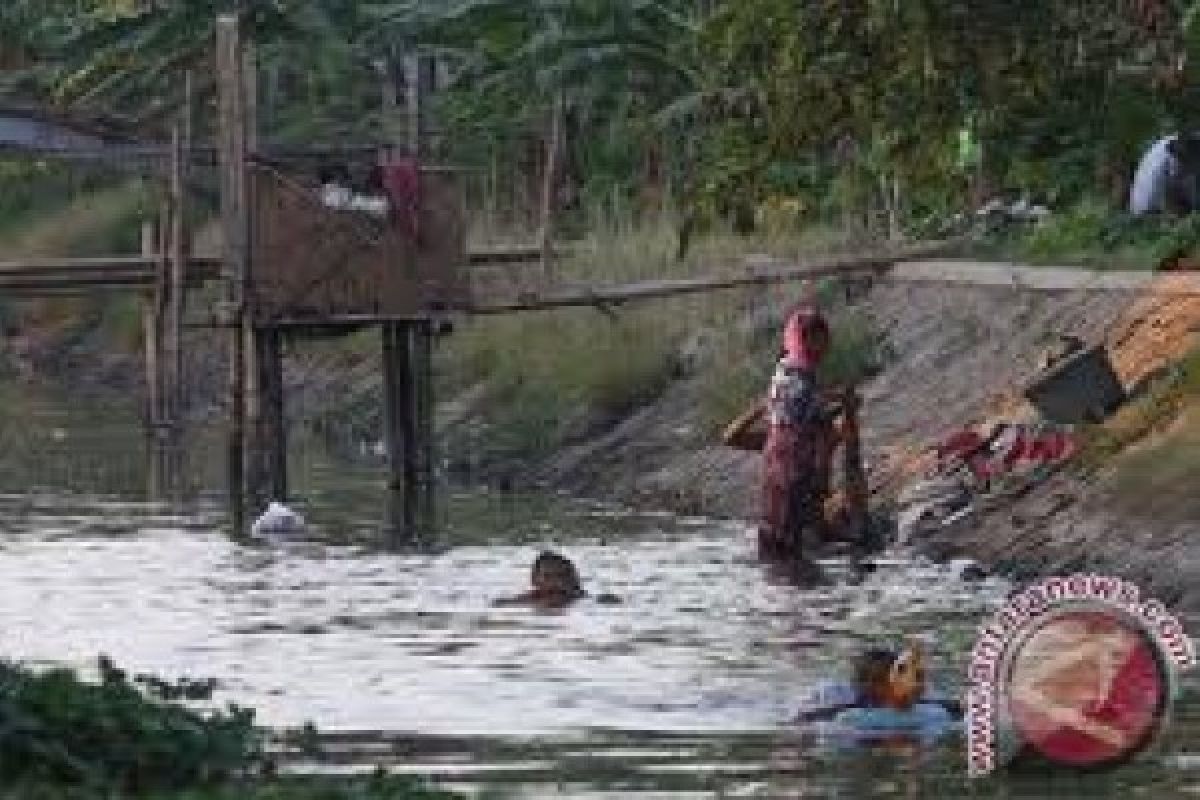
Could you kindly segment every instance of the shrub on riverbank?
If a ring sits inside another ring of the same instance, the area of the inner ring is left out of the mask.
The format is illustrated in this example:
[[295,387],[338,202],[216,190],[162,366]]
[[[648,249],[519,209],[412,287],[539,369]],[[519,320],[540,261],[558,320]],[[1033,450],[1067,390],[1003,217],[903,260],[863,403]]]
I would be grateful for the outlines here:
[[327,800],[415,800],[453,796],[420,787],[414,780],[377,776],[369,779],[279,778],[264,777],[269,763],[264,754],[264,732],[253,724],[253,711],[232,706],[224,710],[195,710],[182,702],[207,699],[213,684],[191,681],[167,682],[145,675],[130,676],[102,657],[96,682],[82,680],[74,671],[63,668],[35,671],[8,662],[0,665],[0,798],[47,799],[149,797],[164,800],[207,800],[309,798]]
[[1058,211],[1040,222],[1008,227],[994,231],[972,248],[977,256],[1023,263],[1085,267],[1101,269],[1154,269],[1167,260],[1176,257],[1195,258],[1200,252],[1200,213],[1180,218],[1155,216],[1135,218],[1102,202],[1086,199],[1075,205]]

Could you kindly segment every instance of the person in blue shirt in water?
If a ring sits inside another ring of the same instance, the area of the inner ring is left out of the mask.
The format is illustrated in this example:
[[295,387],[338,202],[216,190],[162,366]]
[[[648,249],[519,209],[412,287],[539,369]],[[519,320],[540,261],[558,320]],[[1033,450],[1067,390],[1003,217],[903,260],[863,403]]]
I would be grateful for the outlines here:
[[852,681],[827,684],[816,691],[797,718],[800,723],[832,722],[837,727],[863,736],[905,734],[923,737],[936,736],[952,728],[963,712],[958,704],[929,691],[926,682],[923,646],[915,642],[900,651],[884,648],[868,648],[857,657]]

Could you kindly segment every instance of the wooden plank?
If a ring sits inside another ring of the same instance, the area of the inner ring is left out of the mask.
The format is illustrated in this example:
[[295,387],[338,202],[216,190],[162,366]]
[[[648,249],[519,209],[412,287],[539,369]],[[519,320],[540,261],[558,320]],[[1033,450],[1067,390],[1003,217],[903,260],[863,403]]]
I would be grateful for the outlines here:
[[598,307],[613,306],[629,302],[760,285],[798,281],[827,277],[843,277],[884,274],[899,260],[938,251],[949,245],[945,243],[935,243],[914,248],[864,256],[855,256],[810,263],[791,264],[762,260],[752,261],[744,272],[688,278],[647,281],[603,287],[580,287],[521,297],[513,301],[474,304],[458,309],[466,314],[487,315],[586,306]]
[[[484,248],[467,251],[467,263],[471,266],[483,266],[517,264],[537,264],[543,253],[539,245],[524,245],[520,246]],[[569,251],[569,247],[562,245],[552,245],[554,253],[562,254]]]
[[898,264],[889,273],[889,280],[918,283],[955,284],[975,286],[986,286],[1035,291],[1141,291],[1152,287],[1166,294],[1191,295],[1200,294],[1200,273],[1161,273],[1137,270],[1092,270],[1069,267],[1027,266],[995,262],[984,262],[956,259],[916,260]]
[[[30,258],[19,261],[0,261],[0,275],[27,273],[55,273],[70,274],[77,272],[120,270],[126,269],[152,271],[162,258],[157,252],[137,255],[64,258]],[[205,275],[218,275],[222,262],[221,258],[205,256],[191,256],[188,263],[189,271]]]
[[[150,293],[154,287],[152,279],[144,275],[130,276],[118,276],[100,276],[92,280],[34,279],[7,281],[0,281],[0,292],[8,296],[33,298],[45,295],[85,295],[99,292]],[[203,284],[190,280],[187,284],[188,289],[198,288]]]

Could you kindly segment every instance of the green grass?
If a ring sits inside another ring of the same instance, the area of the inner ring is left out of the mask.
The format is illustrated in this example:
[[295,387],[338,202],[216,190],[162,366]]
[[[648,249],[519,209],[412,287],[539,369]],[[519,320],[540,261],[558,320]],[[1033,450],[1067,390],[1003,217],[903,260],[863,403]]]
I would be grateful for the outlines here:
[[[764,387],[776,356],[780,310],[801,295],[797,286],[754,288],[658,300],[618,307],[607,313],[588,308],[470,320],[448,341],[442,362],[442,396],[486,380],[491,390],[488,414],[490,447],[511,457],[543,456],[572,437],[609,424],[659,396],[689,366],[701,384],[699,416],[707,430],[725,423]],[[588,235],[557,268],[561,282],[603,285],[737,270],[748,252],[795,259],[835,251],[844,241],[827,228],[751,239],[717,234],[697,240],[686,259],[678,260],[675,228],[661,222],[639,226],[624,224],[606,226]],[[839,380],[861,371],[874,343],[864,320],[835,320],[835,350],[830,359],[830,378]],[[760,330],[742,331],[747,316],[761,316],[764,308],[774,314]],[[699,357],[690,366],[680,356],[693,349]]]
[[[21,211],[11,210],[13,217],[0,226],[0,261],[37,257],[76,257],[132,254],[139,252],[141,222],[150,217],[151,199],[147,183],[134,180],[79,194],[56,207],[47,206],[48,198],[37,198],[37,204]],[[115,294],[81,298],[44,298],[11,306],[5,316],[20,328],[32,328],[43,340],[64,343],[76,340],[99,327],[98,338],[105,344],[115,344],[124,352],[135,352],[143,336],[137,297]],[[26,198],[25,202],[34,203],[36,199]]]
[[[1200,348],[1169,368],[1164,375],[1147,386],[1140,396],[1134,398],[1102,424],[1089,426],[1082,431],[1083,446],[1078,463],[1084,472],[1090,473],[1112,464],[1115,458],[1137,443],[1156,433],[1163,433],[1185,409],[1200,399]],[[1153,473],[1152,464],[1148,462],[1137,467],[1148,466],[1147,474]]]
[[1111,469],[1114,502],[1125,509],[1176,519],[1192,518],[1200,508],[1194,489],[1194,477],[1200,469],[1200,349],[1196,349],[1104,424],[1087,429],[1084,434],[1084,446],[1080,463],[1085,473],[1094,473],[1106,467]]
[[12,260],[24,257],[71,257],[134,254],[140,252],[140,229],[142,221],[152,218],[150,193],[147,185],[139,181],[132,181],[77,196],[61,206],[24,220],[23,224],[6,226],[0,233],[0,260]]
[[1176,521],[1194,520],[1200,509],[1200,501],[1195,492],[1195,477],[1200,467],[1200,415],[1194,405],[1158,440],[1132,450],[1116,461],[1116,472],[1114,477],[1115,499],[1119,506],[1160,519]]

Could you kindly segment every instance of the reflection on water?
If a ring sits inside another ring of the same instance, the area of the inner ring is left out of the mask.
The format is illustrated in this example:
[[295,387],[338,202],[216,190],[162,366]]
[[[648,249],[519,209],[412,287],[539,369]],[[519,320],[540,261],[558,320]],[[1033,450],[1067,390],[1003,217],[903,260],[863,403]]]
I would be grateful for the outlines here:
[[[222,534],[219,483],[203,442],[188,459],[186,492],[169,503],[149,499],[155,486],[134,414],[120,408],[65,409],[59,403],[27,400],[8,405],[2,431],[8,443],[0,457],[0,647],[12,658],[85,664],[103,651],[133,669],[219,679],[221,697],[256,707],[265,723],[287,727],[311,720],[328,733],[318,763],[297,754],[289,760],[294,769],[359,769],[382,763],[467,788],[497,784],[522,797],[961,796],[963,757],[957,740],[926,751],[846,752],[788,725],[806,685],[841,672],[850,655],[869,637],[936,631],[934,680],[953,688],[977,619],[1001,600],[1007,588],[1001,582],[963,583],[950,570],[905,559],[884,560],[877,572],[858,582],[807,592],[770,583],[755,563],[747,531],[741,525],[630,512],[555,498],[465,495],[447,504],[448,527],[436,547],[387,553],[374,545],[383,511],[380,476],[331,463],[318,451],[298,448],[295,471],[302,510],[318,524],[312,540],[270,545],[237,544]],[[557,615],[491,605],[494,599],[523,589],[533,555],[544,545],[557,546],[579,563],[589,590],[619,594],[621,605],[583,602]],[[1070,784],[1092,796],[1163,795],[1200,783],[1200,768],[1185,756],[1169,768],[1153,764],[1127,768],[1107,790]],[[1025,777],[981,792],[981,796],[1036,797],[1065,794],[1042,777]],[[1171,736],[1198,729],[1186,703]],[[848,565],[830,563],[830,571],[849,579]]]

